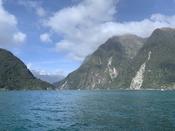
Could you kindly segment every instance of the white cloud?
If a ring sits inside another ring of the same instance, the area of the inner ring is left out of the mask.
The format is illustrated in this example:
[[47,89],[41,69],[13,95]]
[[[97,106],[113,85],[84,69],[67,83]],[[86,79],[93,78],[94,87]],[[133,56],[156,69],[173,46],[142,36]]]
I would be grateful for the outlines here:
[[32,72],[35,77],[44,81],[46,81],[50,83],[54,83],[59,81],[63,79],[65,77],[61,74],[60,73],[60,72],[52,74],[53,73],[49,73],[48,75],[48,73],[44,71],[40,71],[32,70]]
[[44,81],[46,81],[52,83],[57,82],[63,79],[65,76],[64,72],[60,70],[50,71],[33,68],[37,66],[31,63],[27,63],[29,64],[26,64],[28,69],[32,72],[35,77],[40,79]]
[[24,33],[20,32],[18,28],[17,27],[18,22],[15,16],[6,11],[3,6],[3,2],[4,1],[0,0],[0,45],[3,46],[7,46],[12,44],[16,44],[24,42],[24,41],[26,37],[26,35]]
[[26,39],[26,34],[22,33],[23,32],[19,32],[15,34],[14,35],[14,41],[17,43],[23,43]]
[[42,17],[46,16],[47,13],[43,7],[41,6],[41,2],[33,0],[18,0],[18,4],[23,6],[30,10],[31,10],[31,9],[35,11],[35,13],[37,16]]
[[61,75],[62,74],[63,76],[63,72],[59,70],[56,70],[53,72],[45,70],[31,70],[38,73],[36,74],[43,75]]
[[50,34],[46,33],[40,35],[40,39],[42,42],[47,43],[52,42],[51,37],[50,39]]
[[44,61],[32,62],[26,63],[26,65],[29,70],[38,72],[40,75],[59,75],[57,74],[61,75],[65,75],[64,76],[68,74],[70,71],[66,72],[64,71],[66,70],[58,69],[54,69],[53,71],[53,68],[44,68],[44,66],[47,67],[50,65],[58,65],[59,63],[59,62],[51,60],[52,61]]
[[120,35],[128,33],[132,33],[142,37],[146,37],[150,35],[153,30],[159,27],[175,27],[175,16],[167,16],[160,14],[153,14],[150,18],[146,18],[140,21],[120,22],[115,21],[115,14],[117,13],[116,9],[117,1],[119,0],[82,0],[79,4],[74,6],[65,8],[54,13],[49,19],[45,21],[44,25],[48,27],[53,31],[57,33],[63,35],[63,39],[55,44],[58,51],[62,51],[66,52],[68,56],[72,58],[80,61],[84,59],[84,57],[93,52],[98,46],[102,44],[110,37],[114,35]]
[[46,15],[46,11],[41,7],[37,7],[36,12],[38,16],[43,17]]

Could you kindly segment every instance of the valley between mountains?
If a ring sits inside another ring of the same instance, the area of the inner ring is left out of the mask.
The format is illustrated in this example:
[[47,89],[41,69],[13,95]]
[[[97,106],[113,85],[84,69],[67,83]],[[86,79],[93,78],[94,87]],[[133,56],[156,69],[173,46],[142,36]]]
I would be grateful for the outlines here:
[[175,29],[169,28],[161,28],[153,31],[150,37],[146,38],[142,38],[132,34],[128,34],[120,36],[114,36],[110,38],[103,44],[93,53],[87,57],[79,68],[68,75],[67,77],[60,81],[53,84],[53,85],[39,79],[34,76],[31,72],[24,64],[24,63],[15,56],[10,52],[4,49],[0,49],[0,90],[32,90],[45,89],[43,90],[52,89],[60,89],[64,90],[73,89],[129,89],[137,90],[142,89],[175,89]]

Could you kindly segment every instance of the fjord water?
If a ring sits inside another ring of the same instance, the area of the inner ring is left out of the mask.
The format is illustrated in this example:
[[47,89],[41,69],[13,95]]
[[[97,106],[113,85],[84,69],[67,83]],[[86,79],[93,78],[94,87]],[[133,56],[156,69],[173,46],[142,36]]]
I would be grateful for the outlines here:
[[15,131],[34,130],[38,131],[53,130],[57,131],[63,130],[67,131],[91,130],[89,131],[100,130],[109,131],[122,130],[170,130],[175,129],[175,91],[132,91],[100,90],[98,91],[60,91],[56,92],[52,91],[22,91],[0,92],[0,130]]

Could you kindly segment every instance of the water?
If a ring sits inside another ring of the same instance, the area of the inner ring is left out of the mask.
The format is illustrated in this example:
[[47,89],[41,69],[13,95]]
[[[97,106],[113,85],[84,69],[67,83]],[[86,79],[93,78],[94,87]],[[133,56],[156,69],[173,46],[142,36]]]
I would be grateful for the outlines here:
[[26,91],[0,92],[0,130],[15,131],[65,131],[87,131],[106,131],[127,130],[132,131],[149,130],[175,130],[175,91],[163,91],[165,92],[157,91],[118,91],[112,90],[110,91],[62,91],[58,92],[50,91]]

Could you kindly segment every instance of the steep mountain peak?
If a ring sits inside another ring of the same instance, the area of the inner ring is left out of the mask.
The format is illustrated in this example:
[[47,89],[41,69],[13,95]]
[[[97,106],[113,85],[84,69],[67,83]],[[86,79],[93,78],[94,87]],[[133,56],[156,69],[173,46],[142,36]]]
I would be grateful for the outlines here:
[[133,34],[127,33],[129,34],[125,34],[117,36],[116,37],[128,39],[136,39],[140,38],[140,37],[134,34]]
[[154,30],[151,36],[154,35],[159,35],[163,33],[170,34],[175,33],[175,28],[164,27],[162,28],[158,28]]
[[8,55],[12,55],[13,57],[13,54],[9,51],[5,49],[1,48],[0,49],[0,53],[6,55],[4,54]]
[[137,54],[141,47],[144,45],[145,39],[142,38],[135,35],[130,34],[126,34],[126,35],[119,36],[119,40],[121,44],[122,42],[122,44],[125,49],[126,53],[129,58],[134,58]]
[[143,45],[145,41],[145,39],[132,34],[123,34],[125,35],[115,36],[114,36],[108,39],[106,43],[105,41],[105,44],[101,45],[100,49],[101,48],[102,48],[106,50],[111,50],[109,49],[115,50],[119,52],[123,52],[123,50],[125,50],[124,52],[126,53],[127,57],[131,58],[135,57],[135,56],[139,50]]
[[4,49],[0,49],[0,89],[8,89],[12,90],[17,89],[17,90],[26,89],[42,89],[53,88],[53,86],[52,85],[38,79],[34,77],[32,73],[28,70],[25,64],[18,58],[10,52]]
[[154,46],[158,44],[159,45],[167,45],[168,43],[172,43],[175,39],[175,29],[171,28],[158,28],[157,30],[156,28],[148,39],[147,42],[147,46]]
[[175,89],[175,60],[174,58],[175,54],[174,49],[175,51],[175,29],[167,28],[161,28],[155,30],[149,38],[141,38],[135,35],[130,35],[130,34],[119,36],[115,36],[111,38],[97,49],[94,53],[87,57],[86,61],[81,65],[79,69],[69,74],[65,79],[58,83],[58,88],[63,89],[84,89],[111,88],[122,89],[129,88],[133,89],[150,88],[168,88]]
[[[124,81],[123,76],[124,73],[125,75],[127,65],[129,64],[131,60],[135,57],[139,50],[143,45],[144,41],[143,39],[135,35],[128,34],[126,35],[118,36],[114,36],[109,39],[102,45],[92,54],[86,58],[82,65],[75,71],[69,74],[65,79],[58,83],[58,87],[61,89],[84,89],[82,88],[89,89],[100,88],[104,88],[108,87],[109,88],[113,88],[115,84],[120,85],[122,85]],[[119,83],[114,83],[117,82]]]
[[[127,33],[129,34],[117,35],[112,37],[107,40],[108,41],[104,43],[114,42],[112,43],[121,42],[123,45],[124,44],[126,43],[124,41],[127,40],[142,40],[144,39],[136,35],[132,34],[131,34]],[[123,43],[122,43],[123,41],[125,43]]]
[[161,28],[158,28],[163,31],[173,31],[174,33],[175,29],[175,28],[165,27]]

